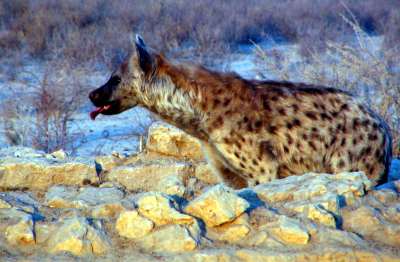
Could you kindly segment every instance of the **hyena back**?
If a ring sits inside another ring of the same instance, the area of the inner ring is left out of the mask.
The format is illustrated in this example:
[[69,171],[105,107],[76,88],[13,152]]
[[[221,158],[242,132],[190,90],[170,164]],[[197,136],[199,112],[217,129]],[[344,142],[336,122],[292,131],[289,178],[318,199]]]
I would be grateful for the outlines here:
[[391,136],[386,123],[376,114],[348,93],[337,89],[297,83],[270,81],[250,81],[233,74],[213,72],[200,66],[170,63],[166,58],[149,50],[141,38],[137,37],[134,48],[126,60],[113,74],[106,84],[90,93],[90,98],[97,108],[91,115],[93,119],[99,114],[109,115],[116,114],[138,105],[145,107],[167,122],[180,128],[201,140],[208,159],[215,172],[229,185],[235,188],[255,185],[280,178],[312,172],[338,173],[344,171],[363,171],[376,184],[385,181],[391,157]]

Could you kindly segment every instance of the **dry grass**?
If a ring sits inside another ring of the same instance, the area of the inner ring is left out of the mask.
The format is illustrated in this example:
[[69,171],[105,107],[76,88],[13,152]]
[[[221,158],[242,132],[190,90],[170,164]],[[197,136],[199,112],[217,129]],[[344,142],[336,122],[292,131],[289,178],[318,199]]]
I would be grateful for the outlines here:
[[[345,9],[340,1],[302,0],[273,0],[269,1],[255,0],[244,1],[240,0],[221,1],[207,0],[200,1],[180,0],[118,0],[114,1],[96,0],[69,0],[65,1],[49,0],[14,0],[0,2],[0,50],[3,55],[11,55],[16,52],[27,52],[34,57],[64,59],[78,64],[93,61],[111,66],[123,56],[129,44],[128,38],[132,32],[140,32],[151,45],[174,56],[176,54],[182,55],[182,50],[202,57],[222,52],[236,47],[238,43],[246,43],[250,40],[257,42],[267,36],[278,39],[300,43],[303,54],[309,54],[311,50],[325,49],[327,40],[340,40],[351,32],[351,28],[341,19],[339,14]],[[387,47],[400,43],[400,33],[398,25],[400,23],[399,4],[397,0],[385,0],[377,2],[376,0],[343,0],[349,8],[356,15],[362,28],[371,33],[387,35]]]
[[356,35],[357,43],[352,45],[348,44],[340,44],[328,41],[327,44],[327,52],[323,54],[316,52],[312,53],[309,58],[303,58],[299,61],[294,63],[281,52],[277,50],[272,50],[266,51],[257,46],[257,60],[261,75],[274,75],[275,78],[280,79],[289,80],[294,78],[305,82],[345,89],[349,90],[357,95],[374,110],[380,113],[390,126],[394,139],[393,148],[395,155],[400,155],[400,46],[389,48],[384,45],[378,50],[373,50],[377,46],[374,39],[364,32],[361,28],[355,17],[350,13],[349,18],[343,17],[345,22],[349,24]]

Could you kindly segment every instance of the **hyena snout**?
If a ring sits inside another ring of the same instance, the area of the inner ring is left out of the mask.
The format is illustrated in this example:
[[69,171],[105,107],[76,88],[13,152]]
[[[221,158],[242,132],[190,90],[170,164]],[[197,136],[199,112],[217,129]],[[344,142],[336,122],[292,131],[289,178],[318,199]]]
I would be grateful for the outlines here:
[[119,100],[116,100],[112,98],[112,88],[106,85],[103,86],[89,93],[89,98],[96,108],[95,110],[90,113],[90,117],[94,120],[99,114],[108,115],[118,114],[119,113],[123,111],[123,109]]
[[110,101],[111,95],[110,89],[109,91],[107,87],[108,86],[103,86],[99,88],[94,90],[89,94],[89,98],[93,104],[97,107],[102,106],[106,104]]

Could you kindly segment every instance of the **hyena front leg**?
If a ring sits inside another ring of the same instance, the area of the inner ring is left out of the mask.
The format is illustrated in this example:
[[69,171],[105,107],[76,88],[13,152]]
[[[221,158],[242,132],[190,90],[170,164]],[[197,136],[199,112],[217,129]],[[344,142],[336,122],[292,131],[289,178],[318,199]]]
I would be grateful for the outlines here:
[[213,172],[221,178],[225,184],[231,187],[236,189],[240,189],[248,186],[247,181],[239,175],[233,171],[228,168],[224,163],[216,149],[207,143],[203,143],[203,150],[207,158],[209,164],[211,165]]

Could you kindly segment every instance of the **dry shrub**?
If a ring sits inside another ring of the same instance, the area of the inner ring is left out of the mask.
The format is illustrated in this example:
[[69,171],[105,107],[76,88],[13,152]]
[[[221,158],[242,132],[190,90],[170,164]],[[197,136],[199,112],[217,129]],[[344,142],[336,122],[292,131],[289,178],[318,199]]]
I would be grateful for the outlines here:
[[73,114],[77,112],[86,97],[88,88],[81,84],[82,74],[86,74],[85,70],[72,69],[70,65],[66,64],[56,64],[52,63],[47,65],[44,72],[40,73],[25,72],[24,81],[20,81],[11,87],[9,98],[2,103],[3,105],[0,112],[0,116],[3,126],[5,136],[10,144],[17,145],[30,146],[47,152],[51,152],[60,149],[72,151],[72,141],[76,138],[71,136],[69,129]]
[[[205,0],[200,1],[182,0],[118,0],[114,1],[98,0],[70,0],[66,1],[46,0],[15,0],[0,2],[0,50],[2,54],[25,51],[36,57],[56,57],[67,59],[77,63],[85,63],[92,60],[111,66],[114,56],[119,56],[126,50],[131,32],[140,32],[151,45],[164,52],[174,55],[181,52],[182,48],[200,56],[217,54],[236,47],[238,43],[247,43],[251,40],[256,42],[263,39],[265,35],[273,38],[300,43],[303,54],[309,54],[309,49],[324,50],[326,40],[335,40],[345,37],[352,30],[340,17],[340,12],[344,11],[341,1],[291,0],[273,0],[269,1],[255,0],[244,1],[240,0],[223,1]],[[356,14],[362,28],[371,33],[389,35],[388,45],[400,43],[400,33],[398,28],[400,3],[396,0],[385,0],[377,2],[376,0],[343,0],[351,11]]]
[[261,76],[272,75],[276,78],[287,80],[294,79],[305,82],[345,89],[349,90],[360,97],[364,102],[376,111],[386,120],[390,127],[394,138],[393,149],[396,155],[400,155],[400,50],[399,46],[390,48],[376,43],[377,39],[371,37],[361,29],[360,25],[350,12],[350,18],[343,17],[345,22],[351,26],[356,36],[356,44],[341,44],[329,41],[327,44],[327,51],[325,54],[318,52],[313,52],[309,58],[300,58],[300,60],[294,62],[281,51],[274,49],[266,51],[257,46],[256,51]]

